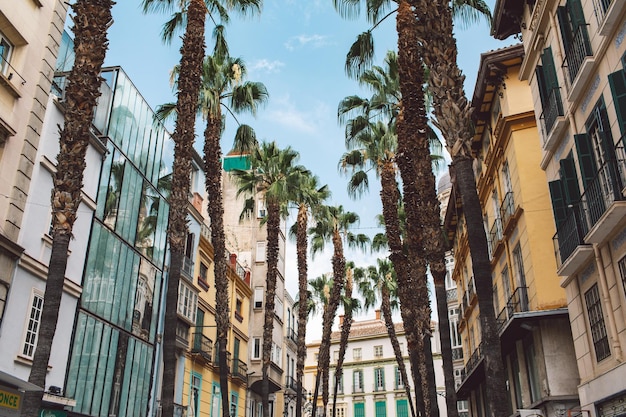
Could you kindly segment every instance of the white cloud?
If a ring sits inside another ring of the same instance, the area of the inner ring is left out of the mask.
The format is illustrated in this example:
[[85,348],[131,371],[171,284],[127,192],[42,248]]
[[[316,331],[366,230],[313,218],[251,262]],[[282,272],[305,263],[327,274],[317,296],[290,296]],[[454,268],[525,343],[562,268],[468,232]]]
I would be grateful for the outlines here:
[[319,103],[310,109],[304,111],[297,108],[287,95],[274,101],[274,108],[266,113],[266,117],[269,117],[275,123],[296,131],[301,133],[312,134],[317,132],[322,121],[328,118],[328,113],[330,109],[328,105],[324,103]]
[[298,48],[309,46],[315,48],[319,48],[331,44],[330,39],[328,36],[321,35],[317,34],[309,35],[302,34],[295,36],[291,37],[285,44],[286,50],[292,51]]
[[281,68],[286,65],[282,61],[276,60],[271,61],[266,59],[260,59],[253,63],[249,68],[252,71],[256,71],[268,73],[275,73],[280,72]]

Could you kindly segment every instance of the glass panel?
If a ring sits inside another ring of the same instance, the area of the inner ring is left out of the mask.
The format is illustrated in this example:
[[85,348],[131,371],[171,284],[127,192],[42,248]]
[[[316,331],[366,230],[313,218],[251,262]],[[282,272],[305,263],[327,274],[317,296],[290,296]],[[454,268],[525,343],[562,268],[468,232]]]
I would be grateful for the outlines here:
[[139,276],[135,293],[135,297],[132,324],[132,333],[145,340],[149,340],[150,333],[153,316],[153,309],[156,274],[156,268],[145,259],[142,258],[140,263],[139,272]]

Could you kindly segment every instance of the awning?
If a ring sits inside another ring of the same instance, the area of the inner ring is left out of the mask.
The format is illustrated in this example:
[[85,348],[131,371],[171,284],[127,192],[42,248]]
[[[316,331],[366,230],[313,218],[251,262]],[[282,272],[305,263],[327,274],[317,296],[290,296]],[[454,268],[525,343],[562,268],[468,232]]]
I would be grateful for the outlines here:
[[25,381],[12,375],[2,371],[0,371],[0,385],[4,385],[22,391],[43,391],[43,388],[40,387],[27,381]]

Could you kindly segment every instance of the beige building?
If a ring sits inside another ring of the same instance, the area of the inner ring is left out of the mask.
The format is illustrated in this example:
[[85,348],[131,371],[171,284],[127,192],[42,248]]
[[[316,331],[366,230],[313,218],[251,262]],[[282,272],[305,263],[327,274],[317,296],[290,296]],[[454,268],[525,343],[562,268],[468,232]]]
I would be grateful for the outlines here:
[[496,3],[493,35],[499,39],[520,34],[523,40],[524,54],[518,74],[511,78],[530,86],[535,119],[540,129],[540,156],[537,163],[547,176],[552,202],[551,216],[557,232],[552,236],[558,277],[548,279],[552,282],[558,282],[565,291],[579,377],[576,381],[581,406],[567,411],[572,416],[617,416],[626,414],[626,365],[624,361],[624,348],[626,344],[626,200],[624,193],[626,182],[626,154],[623,149],[626,129],[626,3],[622,0],[548,0],[522,1],[500,0]]
[[[224,157],[223,193],[224,209],[224,224],[227,249],[236,255],[242,266],[250,269],[250,279],[252,291],[252,297],[249,315],[248,370],[248,388],[247,417],[261,417],[262,413],[261,389],[262,377],[262,351],[265,304],[265,293],[267,272],[266,253],[267,232],[265,226],[260,226],[261,221],[267,215],[262,195],[255,196],[254,214],[240,221],[240,216],[244,206],[244,196],[237,197],[237,184],[229,173],[234,169],[249,169],[249,163],[245,155],[229,154]],[[279,237],[279,253],[278,258],[274,323],[269,371],[270,391],[270,417],[280,417],[285,411],[285,403],[283,394],[286,371],[285,358],[284,354],[286,341],[284,328],[286,324],[285,309],[285,225],[283,220]]]
[[[490,259],[493,290],[493,302],[508,386],[510,415],[554,416],[578,405],[576,383],[578,379],[572,336],[570,330],[565,292],[559,285],[551,240],[555,230],[551,215],[551,203],[545,176],[539,166],[542,156],[530,88],[519,77],[524,56],[523,45],[519,44],[482,54],[473,99],[475,132],[474,139],[476,185],[482,208]],[[458,332],[462,342],[464,367],[461,372],[457,395],[459,399],[469,401],[469,414],[478,417],[490,415],[485,387],[487,376],[484,368],[479,315],[482,306],[478,304],[462,204],[453,186],[444,223],[454,252],[454,267],[452,277],[456,282],[458,293]]]

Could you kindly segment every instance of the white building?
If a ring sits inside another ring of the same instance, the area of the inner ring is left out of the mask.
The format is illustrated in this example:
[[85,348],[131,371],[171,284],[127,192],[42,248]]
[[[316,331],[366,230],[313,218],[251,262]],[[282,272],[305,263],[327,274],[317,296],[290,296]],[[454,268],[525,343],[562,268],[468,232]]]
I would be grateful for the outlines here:
[[[339,387],[336,408],[336,417],[408,417],[411,413],[393,350],[384,322],[377,309],[375,319],[353,322],[344,360],[342,382]],[[307,345],[307,359],[305,365],[305,379],[304,386],[312,394],[314,390],[317,367],[317,360],[320,343],[316,342]],[[432,347],[437,392],[443,394],[445,390],[438,329],[435,323],[433,326]],[[330,352],[331,357],[329,390],[330,391],[328,416],[332,414],[332,393],[334,389],[334,377],[338,356],[340,331],[332,332]],[[402,323],[395,323],[395,329],[407,369],[409,380],[412,380],[406,340]],[[445,397],[441,394],[438,398],[438,405],[441,417],[446,415]],[[415,401],[413,388],[411,383],[412,400]],[[321,392],[317,402],[321,405]]]

